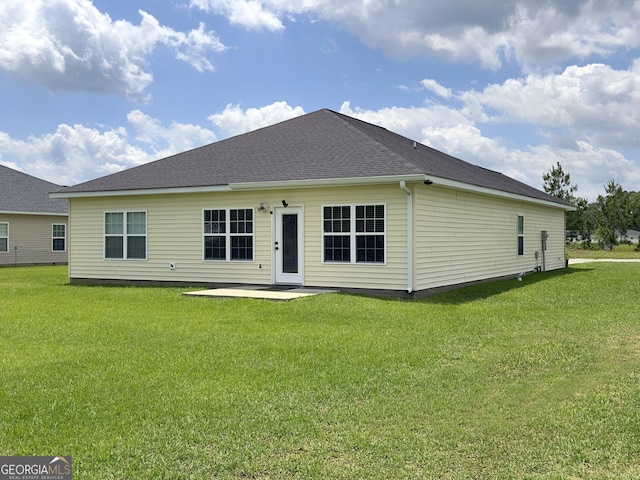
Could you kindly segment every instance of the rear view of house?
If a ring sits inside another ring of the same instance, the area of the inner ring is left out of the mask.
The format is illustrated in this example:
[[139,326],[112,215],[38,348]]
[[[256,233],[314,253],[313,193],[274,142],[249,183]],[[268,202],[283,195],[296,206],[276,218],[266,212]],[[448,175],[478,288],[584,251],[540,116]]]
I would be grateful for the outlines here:
[[62,190],[52,196],[70,200],[70,277],[72,281],[144,281],[219,284],[289,284],[309,286],[411,292],[565,266],[564,241],[564,214],[572,205],[501,174],[468,163],[374,125],[328,110],[319,111]]
[[16,265],[67,264],[67,226],[68,222],[67,201],[63,199],[51,199],[49,194],[61,188],[60,186],[31,176],[0,165],[0,266]]

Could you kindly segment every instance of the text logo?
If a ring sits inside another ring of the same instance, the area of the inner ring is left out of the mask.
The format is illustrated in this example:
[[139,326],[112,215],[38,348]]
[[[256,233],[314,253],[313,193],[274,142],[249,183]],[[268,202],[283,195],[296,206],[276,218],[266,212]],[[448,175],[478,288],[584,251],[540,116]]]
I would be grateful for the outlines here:
[[0,480],[72,480],[72,457],[70,456],[9,456],[0,456]]

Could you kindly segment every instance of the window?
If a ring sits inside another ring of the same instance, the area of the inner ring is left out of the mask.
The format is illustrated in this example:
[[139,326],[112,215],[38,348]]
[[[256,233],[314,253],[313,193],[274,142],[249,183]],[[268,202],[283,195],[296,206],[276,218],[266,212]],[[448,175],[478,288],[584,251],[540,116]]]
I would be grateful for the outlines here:
[[109,212],[105,213],[105,258],[112,259],[146,259],[146,212],[134,211],[136,212]]
[[378,263],[384,263],[384,247],[385,243],[384,232],[384,205],[369,205],[365,206],[356,206],[356,246],[357,262]]
[[524,216],[518,215],[517,222],[517,242],[518,256],[524,256]]
[[323,220],[324,240],[324,261],[329,262],[333,261],[340,262],[351,262],[350,252],[351,248],[350,236],[351,228],[351,208],[348,206],[335,206],[333,207],[324,207],[323,212],[324,216]]
[[203,219],[204,245],[204,260],[238,260],[253,261],[253,208],[248,209],[226,209],[204,210]]
[[349,206],[323,206],[323,262],[366,263],[385,263],[385,247],[386,243],[385,232],[385,205],[353,205]]
[[4,253],[8,252],[9,236],[9,223],[0,223],[0,253]]
[[66,224],[52,224],[52,251],[62,252],[66,251]]
[[204,210],[204,258],[208,260],[226,260],[226,210]]

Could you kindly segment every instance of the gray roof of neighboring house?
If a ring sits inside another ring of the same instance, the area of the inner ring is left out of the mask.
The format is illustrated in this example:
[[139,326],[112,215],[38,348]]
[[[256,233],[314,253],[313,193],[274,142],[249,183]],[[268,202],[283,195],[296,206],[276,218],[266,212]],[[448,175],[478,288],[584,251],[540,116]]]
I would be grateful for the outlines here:
[[[640,232],[636,230],[631,229],[624,231],[624,235],[628,237],[633,236],[640,236]],[[620,230],[616,230],[615,233],[616,235],[620,235],[622,232]]]
[[412,175],[430,175],[455,181],[564,205],[570,204],[499,173],[466,162],[419,143],[414,147],[414,141],[383,128],[327,109],[323,109],[276,124],[107,176],[64,189],[62,193],[78,193],[213,186],[241,183],[339,179]]
[[56,184],[45,181],[7,167],[0,165],[0,212],[48,213],[60,214],[68,212],[68,203],[66,199],[50,199],[49,193],[60,190],[61,186]]

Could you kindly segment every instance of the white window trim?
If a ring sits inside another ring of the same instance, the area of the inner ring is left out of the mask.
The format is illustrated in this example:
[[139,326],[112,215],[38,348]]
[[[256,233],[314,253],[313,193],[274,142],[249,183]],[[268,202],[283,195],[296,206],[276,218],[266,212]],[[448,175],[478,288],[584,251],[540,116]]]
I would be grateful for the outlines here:
[[[327,265],[356,265],[369,267],[374,266],[386,266],[388,258],[388,242],[387,234],[388,230],[387,226],[388,212],[387,204],[383,202],[352,203],[346,202],[342,203],[339,202],[330,204],[323,204],[320,208],[320,215],[321,223],[320,227],[321,241],[320,256],[321,254],[321,263]],[[377,206],[380,205],[384,207],[384,233],[374,232],[356,232],[356,207]],[[384,262],[357,262],[357,244],[356,240],[357,236],[369,235],[382,235],[384,238]],[[335,232],[324,233],[324,208],[329,207],[344,207],[346,206],[350,207],[350,230],[347,234],[340,232]],[[324,240],[325,236],[350,236],[350,262],[338,261],[325,261],[324,250]]]
[[[201,216],[202,242],[201,250],[203,262],[209,262],[224,263],[228,262],[241,263],[254,263],[256,256],[256,243],[255,239],[256,223],[256,215],[255,208],[250,205],[245,207],[235,207],[203,208]],[[231,233],[231,217],[230,210],[251,210],[252,214],[252,231],[250,234],[244,233]],[[231,259],[231,237],[252,237],[252,259]],[[225,234],[209,234],[205,233],[205,211],[225,211]],[[209,259],[205,258],[205,236],[225,236],[225,259]]]
[[[148,257],[148,214],[147,210],[140,210],[137,209],[133,210],[112,210],[104,211],[102,220],[103,222],[103,247],[102,251],[104,260],[109,261],[147,261]],[[107,236],[106,231],[106,213],[123,213],[123,231],[122,235],[108,235],[111,236],[122,236],[123,240],[123,258],[110,258],[106,257],[106,240]],[[127,258],[127,243],[126,239],[129,237],[145,237],[145,258]],[[145,213],[145,234],[127,234],[127,213]]]
[[[53,223],[52,226],[52,234],[51,249],[52,253],[63,253],[67,251],[67,225],[63,223]],[[55,226],[64,226],[64,237],[57,237],[53,235]],[[63,239],[64,241],[64,249],[62,250],[55,250],[54,247],[54,240],[56,240],[57,239]]]
[[9,237],[10,239],[10,227],[9,222],[0,222],[0,224],[5,224],[7,227],[7,233],[6,237],[0,237],[2,238],[6,238],[7,250],[0,251],[0,255],[2,253],[9,253],[10,247]]

